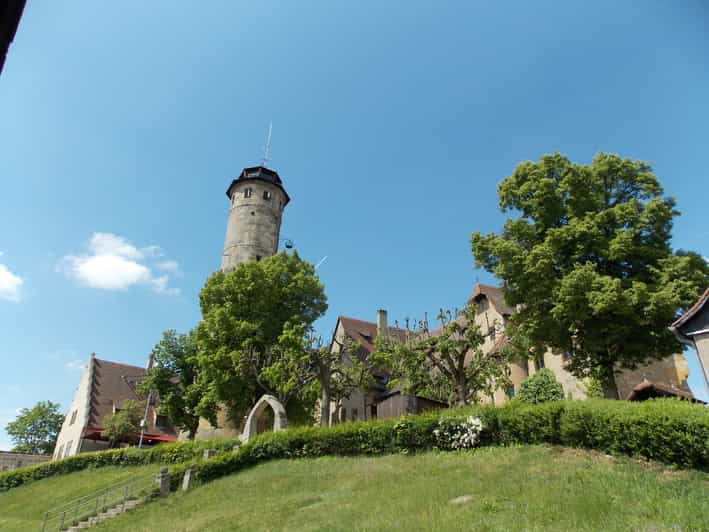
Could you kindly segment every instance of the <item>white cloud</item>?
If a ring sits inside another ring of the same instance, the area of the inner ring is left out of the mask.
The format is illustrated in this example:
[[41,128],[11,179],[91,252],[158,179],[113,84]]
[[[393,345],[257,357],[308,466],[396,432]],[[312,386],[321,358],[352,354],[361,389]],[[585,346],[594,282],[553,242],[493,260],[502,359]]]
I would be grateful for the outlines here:
[[[159,246],[150,246],[139,248],[123,237],[110,233],[97,233],[93,234],[88,243],[88,253],[77,255],[67,255],[60,261],[59,270],[83,284],[92,288],[107,290],[125,290],[136,285],[144,285],[150,287],[157,293],[171,295],[179,293],[179,289],[168,287],[170,278],[167,274],[158,276],[153,275],[151,260],[163,256]],[[175,273],[179,270],[179,264],[173,260],[166,260],[155,264],[155,268],[163,270],[161,264],[168,263]]]
[[74,371],[83,371],[86,362],[80,359],[77,359],[66,362],[64,365],[67,370]]
[[180,289],[172,287],[168,287],[169,278],[166,274],[158,277],[151,279],[151,284],[155,292],[161,294],[172,295],[176,295],[180,293]]
[[[0,299],[15,302],[20,302],[20,294],[23,283],[23,279],[10,271],[6,265],[0,263]],[[0,256],[2,256],[3,252],[0,252]]]
[[167,260],[156,263],[156,267],[161,270],[167,272],[175,274],[180,274],[179,266],[178,262],[174,260]]

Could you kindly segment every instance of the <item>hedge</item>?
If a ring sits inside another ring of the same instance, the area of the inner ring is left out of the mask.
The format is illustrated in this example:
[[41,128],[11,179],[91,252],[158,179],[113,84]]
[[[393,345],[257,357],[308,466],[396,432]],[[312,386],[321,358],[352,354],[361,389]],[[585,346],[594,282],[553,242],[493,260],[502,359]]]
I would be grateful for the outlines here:
[[57,461],[47,462],[36,465],[0,473],[0,492],[37,480],[61,474],[69,473],[91,468],[97,468],[109,466],[127,466],[142,465],[154,463],[167,464],[183,463],[190,460],[196,460],[201,457],[205,449],[215,449],[219,452],[231,451],[235,445],[239,445],[239,440],[229,439],[167,443],[144,449],[132,447],[78,454]]
[[[328,428],[311,427],[290,429],[279,432],[262,434],[235,450],[197,464],[196,479],[203,482],[236,472],[246,467],[269,460],[332,455],[372,455],[430,450],[436,447],[435,431],[441,418],[464,419],[472,414],[483,421],[480,445],[505,445],[546,443],[599,450],[611,454],[642,457],[682,467],[709,471],[709,408],[674,399],[658,399],[640,403],[599,399],[583,401],[559,401],[537,404],[526,404],[514,401],[502,407],[474,406],[432,412],[390,420],[345,423]],[[145,464],[154,462],[179,464],[177,472],[184,470],[188,462],[200,457],[204,448],[233,449],[234,440],[221,440],[159,445],[149,450],[125,449],[82,454],[59,461],[0,474],[0,491],[40,478],[91,467]]]
[[442,417],[464,420],[469,414],[479,417],[483,422],[482,445],[499,444],[503,445],[548,443],[599,450],[608,453],[648,458],[677,466],[709,471],[709,408],[673,399],[662,399],[638,403],[606,400],[560,401],[531,405],[514,402],[503,407],[481,406],[447,410],[393,420],[347,423],[330,428],[303,428],[261,435],[232,452],[198,464],[196,477],[199,481],[206,482],[267,460],[332,455],[368,455],[427,450],[435,447],[436,441],[433,432]]

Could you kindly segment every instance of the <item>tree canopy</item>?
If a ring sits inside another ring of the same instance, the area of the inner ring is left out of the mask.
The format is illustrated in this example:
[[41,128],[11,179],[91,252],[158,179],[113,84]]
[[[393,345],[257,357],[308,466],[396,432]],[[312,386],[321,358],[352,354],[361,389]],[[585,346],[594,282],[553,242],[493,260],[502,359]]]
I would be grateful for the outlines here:
[[502,350],[482,350],[485,337],[475,321],[475,304],[469,303],[461,312],[440,311],[438,318],[442,326],[434,331],[429,331],[426,325],[404,339],[389,335],[379,335],[376,340],[377,350],[372,357],[376,362],[390,371],[394,379],[390,385],[401,387],[403,391],[454,404],[469,404],[481,400],[484,395],[492,395],[497,387],[505,387],[508,382],[507,368],[508,354]]
[[48,401],[41,401],[31,408],[22,408],[15,420],[8,423],[4,429],[13,441],[14,445],[13,451],[40,454],[52,453],[65,416],[59,412],[59,404]]
[[199,416],[197,412],[197,407],[201,398],[201,389],[197,381],[197,351],[195,342],[192,334],[180,334],[173,330],[169,330],[164,332],[160,341],[156,344],[151,353],[152,361],[152,367],[147,371],[146,378],[140,385],[141,392],[147,394],[151,391],[157,392],[159,399],[158,409],[160,413],[167,416],[172,424],[176,428],[187,432],[190,439],[194,438],[199,422]]
[[311,384],[314,380],[314,370],[307,351],[306,340],[316,319],[323,315],[327,308],[324,289],[315,272],[313,265],[300,259],[297,253],[289,254],[282,252],[262,260],[241,263],[231,272],[217,272],[210,276],[200,294],[202,319],[194,331],[194,336],[197,346],[198,381],[202,395],[198,408],[199,414],[215,423],[218,404],[225,404],[232,416],[243,413],[263,393],[274,394],[286,404],[304,393],[314,402]]
[[115,447],[121,443],[135,444],[139,439],[140,425],[143,415],[143,406],[140,401],[132,400],[127,400],[122,403],[120,410],[105,417],[104,422],[104,429],[101,435],[108,439],[111,447]]
[[512,342],[527,354],[549,348],[573,355],[568,367],[576,376],[597,375],[611,386],[613,369],[634,367],[650,358],[661,358],[682,349],[667,328],[680,310],[692,304],[708,284],[709,272],[706,262],[697,253],[672,250],[670,241],[674,217],[679,215],[673,198],[663,196],[663,189],[648,163],[599,152],[590,165],[576,164],[561,154],[545,155],[537,162],[522,162],[498,187],[500,209],[515,215],[506,221],[500,234],[473,233],[471,241],[476,266],[484,268],[502,280],[507,303],[518,308],[506,328]]

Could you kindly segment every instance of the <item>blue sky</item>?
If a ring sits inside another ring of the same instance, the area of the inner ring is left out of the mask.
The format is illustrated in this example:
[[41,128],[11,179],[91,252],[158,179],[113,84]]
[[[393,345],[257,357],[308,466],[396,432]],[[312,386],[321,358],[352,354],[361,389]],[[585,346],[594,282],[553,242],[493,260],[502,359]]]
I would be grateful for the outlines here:
[[[331,307],[318,326],[327,336],[339,314],[374,320],[377,307],[388,308],[393,319],[462,305],[475,281],[495,282],[488,274],[474,270],[468,243],[471,231],[498,231],[505,217],[497,209],[496,186],[521,161],[557,150],[580,162],[588,162],[599,149],[650,161],[669,194],[676,196],[682,215],[675,225],[674,246],[709,254],[709,232],[706,228],[707,141],[709,134],[709,53],[704,34],[709,12],[700,1],[667,2],[329,2],[56,2],[29,0],[0,81],[0,362],[0,427],[13,418],[17,409],[47,398],[67,406],[88,355],[142,365],[164,328],[189,329],[199,318],[197,294],[208,274],[219,267],[228,205],[224,190],[241,168],[258,162],[269,122],[273,122],[272,167],[278,170],[292,199],[285,213],[281,236],[292,238],[301,256],[314,262],[328,256],[319,269]],[[700,394],[694,358],[690,357],[694,390]],[[10,445],[0,430],[0,449]]]

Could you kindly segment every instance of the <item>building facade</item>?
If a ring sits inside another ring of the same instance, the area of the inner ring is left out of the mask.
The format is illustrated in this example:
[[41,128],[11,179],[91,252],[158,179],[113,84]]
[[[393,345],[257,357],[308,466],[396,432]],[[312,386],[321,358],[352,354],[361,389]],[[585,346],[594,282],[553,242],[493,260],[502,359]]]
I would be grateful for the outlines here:
[[[638,396],[637,389],[653,385],[666,391],[666,395],[672,395],[691,400],[691,393],[687,385],[688,367],[683,354],[677,353],[660,360],[651,361],[633,370],[621,370],[615,377],[619,399],[632,399]],[[496,389],[493,395],[480,398],[482,403],[501,405],[511,400],[519,391],[522,382],[542,368],[549,368],[563,387],[565,397],[575,399],[586,399],[588,383],[572,375],[566,368],[570,355],[549,351],[525,362],[508,362],[508,374],[511,382],[509,387]],[[485,353],[505,348],[507,340],[504,333],[506,323],[515,310],[505,303],[501,288],[477,283],[468,300],[475,305],[475,321],[485,337],[482,349]],[[331,419],[347,421],[377,418],[379,411],[385,412],[378,404],[389,395],[386,386],[386,375],[380,371],[374,374],[376,385],[370,390],[358,390],[340,404],[331,406]],[[330,348],[332,352],[338,352],[346,342],[347,337],[362,347],[362,357],[373,352],[376,336],[382,332],[381,318],[379,324],[340,316],[336,326]],[[392,329],[399,336],[406,335],[406,331]],[[430,334],[438,333],[435,328]],[[395,411],[400,414],[408,412]]]
[[[58,437],[52,459],[56,460],[80,453],[106,449],[110,446],[108,441],[102,434],[106,417],[119,411],[126,400],[138,401],[145,407],[146,397],[136,390],[146,373],[144,368],[99,359],[92,354],[83,372]],[[148,407],[143,444],[148,445],[176,440],[176,433],[166,418],[157,413],[158,398],[153,396]]]
[[703,294],[695,304],[673,323],[670,329],[678,339],[682,343],[695,351],[702,372],[707,393],[709,393],[709,290],[708,287]]

